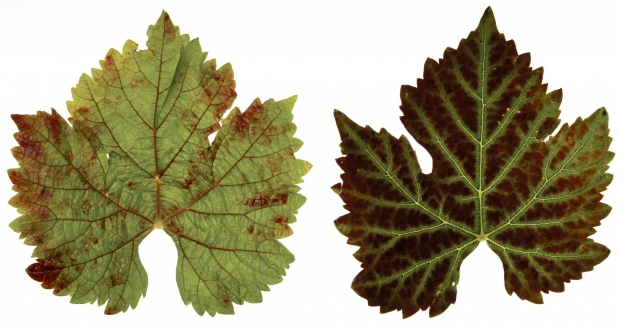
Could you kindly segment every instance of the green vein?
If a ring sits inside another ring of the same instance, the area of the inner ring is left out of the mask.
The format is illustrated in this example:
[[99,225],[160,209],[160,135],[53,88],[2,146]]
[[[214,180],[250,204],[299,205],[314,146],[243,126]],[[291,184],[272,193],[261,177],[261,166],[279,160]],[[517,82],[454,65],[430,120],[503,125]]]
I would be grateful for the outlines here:
[[384,234],[390,235],[398,237],[406,236],[423,232],[429,231],[444,226],[443,224],[437,224],[432,226],[423,228],[419,228],[415,230],[409,231],[401,231],[387,230],[380,228],[368,227],[364,227],[364,229],[374,232]]
[[[532,202],[536,201],[538,194],[545,188],[548,183],[564,171],[564,169],[566,166],[583,147],[585,143],[587,143],[593,133],[595,133],[600,122],[602,118],[600,116],[594,127],[590,129],[591,131],[577,149],[573,151],[571,155],[564,163],[560,170],[555,173],[554,175],[547,179],[545,181],[536,192],[532,198],[514,215],[505,223],[488,234],[489,236],[494,233],[511,224],[512,221],[516,218],[528,208]],[[548,158],[553,156],[549,155]]]
[[488,187],[481,191],[485,192],[494,187],[495,184],[500,180],[501,180],[505,172],[509,170],[509,169],[517,159],[521,156],[521,152],[525,149],[526,145],[530,143],[528,140],[533,138],[532,135],[539,123],[546,114],[547,110],[554,104],[552,103],[544,107],[542,114],[539,115],[532,128],[525,142],[524,140],[517,152],[513,157],[509,163],[502,170],[495,178]]
[[404,272],[394,275],[386,279],[376,282],[380,284],[387,282],[399,277],[403,277],[407,274],[422,266],[427,264],[431,264],[438,260],[442,259],[442,258],[455,252],[459,252],[466,247],[473,243],[477,243],[479,242],[476,238],[460,246],[442,254],[432,259],[428,260],[424,262],[415,264]]
[[484,231],[483,208],[483,191],[482,193],[483,164],[484,146],[485,148],[484,139],[485,111],[486,105],[485,98],[486,66],[487,56],[486,52],[487,40],[487,36],[488,32],[485,26],[484,33],[484,38],[482,43],[483,47],[482,53],[481,68],[482,79],[480,83],[481,91],[480,89],[481,112],[480,125],[479,129],[480,135],[480,140],[478,141],[479,147],[479,176],[478,174],[479,185],[476,189],[478,195],[480,231],[479,238],[481,241],[487,239]]
[[582,253],[574,254],[552,254],[540,252],[540,247],[533,251],[521,250],[507,246],[501,245],[495,241],[489,239],[488,241],[493,244],[501,248],[505,251],[512,251],[524,255],[532,255],[530,254],[539,255],[551,259],[579,259],[593,257],[597,257],[593,254]]
[[412,103],[418,112],[421,119],[427,130],[429,130],[435,139],[436,144],[437,143],[444,153],[450,160],[452,164],[458,171],[462,178],[464,178],[467,183],[472,189],[477,190],[476,186],[472,182],[465,174],[462,167],[460,165],[452,156],[449,150],[445,146],[443,142],[434,131],[432,125],[424,115],[420,110],[418,106]]
[[478,141],[475,137],[470,131],[463,123],[461,119],[456,111],[454,107],[447,97],[448,97],[443,86],[443,85],[437,76],[435,74],[435,77],[439,80],[438,84],[439,84],[441,89],[440,92],[441,97],[447,108],[450,113],[454,118],[459,125],[462,131],[464,131],[472,140],[477,141]]
[[425,206],[417,200],[413,198],[412,194],[407,191],[404,187],[391,173],[387,168],[381,164],[379,158],[374,155],[365,144],[355,133],[350,127],[344,125],[348,132],[352,137],[358,146],[364,149],[365,153],[369,156],[375,165],[385,172],[386,175],[394,185],[396,185],[401,193],[405,195],[416,206],[418,206],[426,212],[430,214],[434,217],[438,219],[444,224],[454,227],[454,228],[471,235],[476,236],[474,233],[464,228],[458,226],[450,222],[443,218],[437,213],[433,212],[432,210]]

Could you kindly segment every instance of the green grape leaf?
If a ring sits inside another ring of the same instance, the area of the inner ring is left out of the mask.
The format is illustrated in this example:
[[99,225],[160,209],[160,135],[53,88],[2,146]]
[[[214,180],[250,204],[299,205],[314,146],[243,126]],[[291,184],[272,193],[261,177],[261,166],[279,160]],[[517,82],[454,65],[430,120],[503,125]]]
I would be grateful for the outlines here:
[[484,240],[503,262],[505,287],[507,292],[534,303],[543,303],[541,292],[563,292],[565,282],[581,278],[583,272],[591,270],[609,255],[610,250],[588,238],[612,209],[600,201],[613,176],[605,173],[613,156],[608,150],[610,143],[607,111],[602,107],[584,120],[580,118],[570,125],[564,124],[555,136],[550,136],[559,124],[561,89],[547,93],[547,84],[542,84],[543,68],[531,70],[529,53],[518,55],[513,41],[506,41],[504,35],[498,32],[492,11],[488,7],[475,31],[461,41],[457,49],[447,48],[439,62],[429,59],[425,63],[423,79],[418,79],[416,86],[401,86],[402,122],[407,130],[430,154],[433,160],[431,174],[422,173],[414,151],[405,136],[395,139],[383,128],[377,133],[369,127],[360,127],[341,112],[334,113],[342,141],[341,150],[346,156],[336,159],[343,171],[342,182],[333,187],[343,200],[349,213],[335,220],[336,228],[349,239],[347,243],[361,247],[354,255],[364,269],[353,279],[352,288],[372,306],[379,306],[382,313],[400,309],[404,318],[430,307],[430,317],[440,314],[456,301],[459,270],[463,260]]
[[[21,167],[7,171],[17,193],[9,202],[22,214],[9,225],[30,245],[36,246],[32,255],[38,260],[27,268],[27,274],[57,295],[70,295],[72,303],[107,303],[105,314],[114,314],[135,307],[147,288],[147,275],[138,255],[139,244],[154,229],[162,229],[171,236],[178,249],[177,281],[183,302],[192,305],[198,314],[233,314],[233,304],[258,303],[269,285],[279,283],[294,257],[277,239],[290,236],[297,211],[305,201],[297,185],[312,166],[293,155],[303,144],[293,136],[297,127],[292,123],[292,110],[296,96],[280,101],[256,99],[244,113],[235,108],[222,120],[236,96],[232,69],[229,63],[217,68],[214,60],[207,61],[198,40],[181,34],[164,11],[156,24],[149,27],[147,50],[138,50],[137,44],[129,39],[121,52],[111,49],[90,76],[83,74],[72,92],[73,100],[67,103],[71,116],[68,123],[56,112],[12,116],[19,130],[14,136],[20,145],[11,151]],[[213,142],[208,137],[216,132]]]

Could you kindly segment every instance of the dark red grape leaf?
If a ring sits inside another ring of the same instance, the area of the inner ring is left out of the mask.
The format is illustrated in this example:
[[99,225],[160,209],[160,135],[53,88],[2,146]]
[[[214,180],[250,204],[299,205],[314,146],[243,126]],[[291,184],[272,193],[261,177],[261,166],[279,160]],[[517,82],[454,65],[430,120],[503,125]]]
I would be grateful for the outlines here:
[[[178,248],[177,282],[184,304],[192,304],[198,314],[233,314],[233,303],[260,302],[268,286],[280,282],[294,256],[277,240],[293,234],[288,224],[295,222],[295,214],[305,201],[297,185],[311,165],[293,156],[303,143],[292,136],[297,128],[292,122],[295,97],[276,102],[255,100],[244,113],[236,107],[222,120],[237,95],[230,63],[216,69],[215,60],[206,61],[198,40],[181,34],[164,11],[155,25],[148,27],[148,49],[139,51],[136,43],[127,40],[122,52],[111,49],[91,76],[84,74],[72,92],[74,101],[68,102],[71,125],[55,112],[12,116],[19,130],[14,136],[20,145],[11,151],[21,166],[8,172],[17,194],[9,201],[22,215],[10,224],[29,245],[37,246],[32,254],[38,260],[25,270],[30,276],[57,295],[70,295],[73,303],[107,303],[105,314],[114,314],[135,307],[147,289],[147,275],[138,256],[138,245],[154,229],[164,229],[172,238]],[[208,137],[216,131],[215,139],[211,142]]]
[[580,117],[571,125],[564,124],[556,135],[549,137],[559,124],[561,90],[546,92],[547,85],[542,83],[543,68],[531,70],[529,53],[518,55],[513,41],[506,41],[504,35],[498,32],[492,12],[488,7],[475,31],[461,41],[457,49],[447,48],[439,62],[430,59],[425,62],[423,79],[418,79],[416,87],[405,85],[401,88],[402,112],[401,120],[407,130],[432,156],[433,165],[431,174],[422,173],[414,151],[405,137],[395,138],[382,128],[378,133],[368,127],[361,127],[337,110],[335,117],[342,141],[341,150],[346,156],[336,160],[343,170],[342,183],[333,187],[343,200],[348,213],[335,221],[337,229],[348,238],[348,243],[361,247],[354,255],[362,264],[363,270],[353,279],[352,288],[372,306],[379,306],[382,313],[401,309],[404,318],[430,307],[430,316],[439,315],[456,301],[459,270],[463,260],[484,240],[503,262],[506,292],[535,303],[543,303],[541,292],[563,292],[565,282],[581,278],[583,272],[591,270],[609,255],[610,249],[588,238],[612,209],[599,201],[613,176],[605,173],[613,156],[608,150],[610,143],[607,111],[602,107],[583,121]]

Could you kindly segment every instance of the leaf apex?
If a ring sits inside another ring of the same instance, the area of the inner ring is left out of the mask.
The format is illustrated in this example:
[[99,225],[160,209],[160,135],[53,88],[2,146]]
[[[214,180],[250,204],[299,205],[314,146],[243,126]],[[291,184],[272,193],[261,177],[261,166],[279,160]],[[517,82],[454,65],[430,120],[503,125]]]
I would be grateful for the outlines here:
[[344,125],[348,125],[353,126],[358,128],[362,127],[350,119],[347,115],[337,110],[334,111],[334,115],[336,122],[337,126],[340,132],[344,132],[343,127]]
[[480,31],[482,27],[486,25],[487,26],[491,28],[491,30],[497,30],[496,21],[492,10],[490,6],[488,7],[487,7],[482,17],[476,30]]
[[548,93],[547,95],[551,98],[553,102],[561,103],[563,98],[563,89],[561,88],[559,88]]
[[340,120],[342,120],[344,117],[346,120],[347,116],[345,114],[340,111],[336,109],[334,109],[334,116],[336,120],[337,124],[339,124]]
[[164,10],[163,9],[158,20],[158,23],[161,19],[163,21],[170,20],[170,17],[168,13]]
[[304,177],[313,167],[313,166],[310,162],[303,160],[299,160],[302,162],[303,162],[304,168],[303,173]]
[[293,106],[296,102],[298,98],[298,95],[293,95],[289,97],[279,101],[285,103],[288,105],[289,105]]
[[334,193],[338,195],[341,193],[342,189],[342,183],[339,182],[339,183],[334,184],[331,188]]
[[[10,223],[9,222],[9,227],[16,233],[21,233],[21,226],[20,228],[21,223],[17,220],[19,220],[19,218],[17,218]],[[11,205],[13,205],[12,203]],[[10,173],[10,170],[9,171]],[[10,205],[10,202],[9,203]]]
[[438,62],[434,59],[430,57],[427,57],[427,58],[424,65],[425,70],[426,70],[428,65],[438,65]]

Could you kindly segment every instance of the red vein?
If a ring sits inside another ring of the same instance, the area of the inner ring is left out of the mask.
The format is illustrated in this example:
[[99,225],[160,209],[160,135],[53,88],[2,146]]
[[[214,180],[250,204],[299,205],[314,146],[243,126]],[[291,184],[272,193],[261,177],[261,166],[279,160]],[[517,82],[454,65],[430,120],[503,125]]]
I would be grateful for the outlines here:
[[218,250],[232,252],[249,252],[263,254],[274,254],[276,253],[254,250],[243,249],[233,248],[235,249],[210,246],[208,245],[185,235],[181,234],[174,234],[178,237],[180,237],[204,247],[210,250]]
[[[206,283],[208,280],[203,279],[201,276],[202,272],[198,272],[189,259],[185,253],[185,251],[179,239],[177,238],[179,244],[179,248],[180,248],[183,255],[184,259],[186,259],[189,265],[200,281],[204,283],[206,288],[210,293],[213,298],[221,305],[225,308],[227,307],[220,301],[220,300],[216,298],[214,293],[213,292]],[[200,297],[199,291],[199,287],[197,285],[196,292],[196,298]],[[217,281],[221,283],[221,281],[217,280]],[[212,281],[216,281],[214,280],[209,280]],[[222,285],[225,287],[223,284]]]
[[[188,206],[173,213],[167,218],[162,222],[166,223],[170,220],[187,211],[195,204],[203,198],[207,196],[214,188],[218,187],[220,182],[229,174],[256,143],[262,136],[271,125],[279,116],[281,112],[277,114],[264,129],[248,147],[238,160],[224,173],[217,182],[214,182],[212,186],[203,194],[189,203]],[[215,155],[220,151],[218,150]],[[215,156],[213,160],[215,162]]]
[[228,76],[228,69],[227,72],[223,79],[222,85],[221,83],[218,88],[206,109],[205,109],[200,117],[199,117],[197,122],[191,131],[189,135],[174,155],[168,164],[160,174],[163,177],[166,172],[172,164],[176,159],[178,155],[182,152],[184,147],[189,141],[192,136],[206,113],[212,105],[216,97],[219,93],[222,88],[225,81]]
[[119,88],[122,92],[130,106],[143,123],[149,128],[152,128],[142,117],[138,111],[136,110],[131,101],[128,97],[126,93],[123,85],[121,80],[121,76],[116,65],[116,63],[113,59],[115,71],[118,77],[120,88]]
[[[90,99],[95,105],[96,109],[99,114],[101,118],[102,122],[101,122],[108,131],[110,135],[114,141],[117,145],[117,148],[127,157],[131,157],[122,147],[119,142],[114,135],[104,118],[101,112],[101,108],[99,107],[99,103],[95,101],[95,100],[90,87],[88,87],[88,90],[91,97]],[[137,166],[146,173],[150,175],[150,173],[143,168],[143,167],[136,163],[136,167]],[[77,111],[81,116],[85,116],[78,110]]]
[[[104,193],[93,185],[79,170],[68,157],[64,155],[62,151],[57,147],[47,138],[39,130],[32,128],[50,143],[53,148],[68,162],[82,179],[85,182],[94,190],[106,198],[111,202],[117,206],[124,211],[130,212],[152,223],[152,221],[140,214],[136,212],[131,211],[123,207],[118,203],[110,198],[106,193]],[[42,185],[46,187],[48,186]]]

